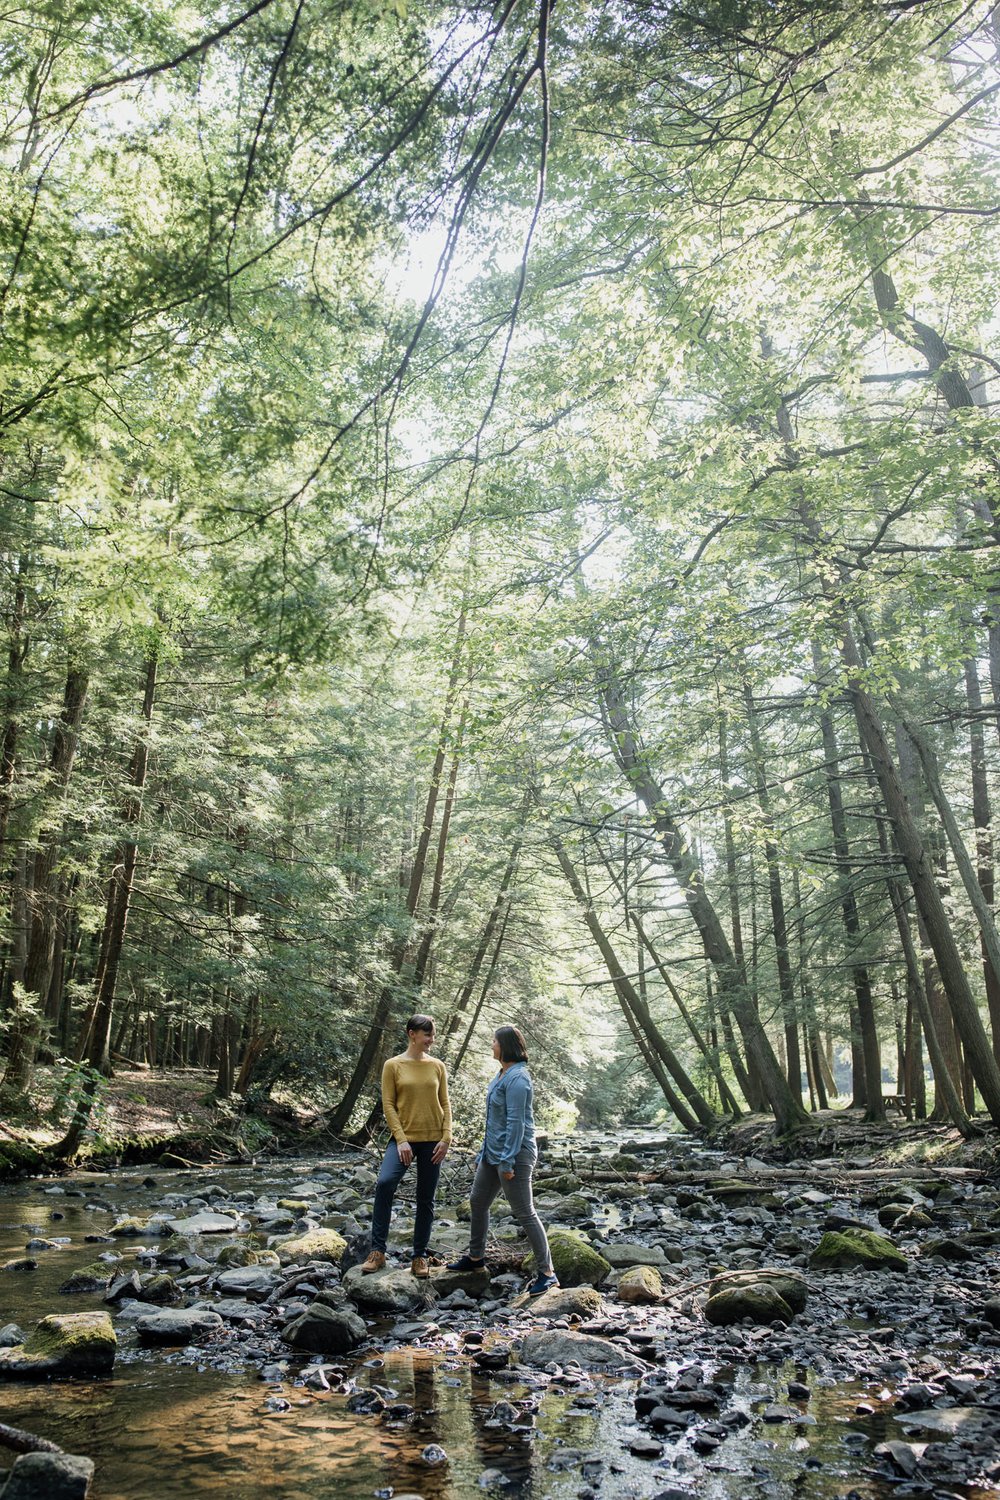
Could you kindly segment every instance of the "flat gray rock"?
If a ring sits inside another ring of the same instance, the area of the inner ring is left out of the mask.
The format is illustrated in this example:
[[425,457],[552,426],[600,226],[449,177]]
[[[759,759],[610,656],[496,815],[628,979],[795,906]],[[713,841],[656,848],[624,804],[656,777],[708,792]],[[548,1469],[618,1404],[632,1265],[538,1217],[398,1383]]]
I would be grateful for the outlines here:
[[613,1268],[626,1268],[637,1265],[647,1265],[659,1268],[666,1267],[668,1262],[663,1250],[658,1244],[654,1246],[628,1242],[607,1243],[599,1243],[594,1246]]
[[550,1363],[564,1364],[574,1361],[585,1369],[622,1368],[642,1367],[635,1356],[623,1348],[599,1337],[556,1330],[530,1334],[523,1342],[521,1358],[525,1363],[535,1367],[543,1367]]
[[223,1320],[215,1310],[193,1308],[181,1310],[168,1310],[155,1313],[147,1313],[137,1319],[136,1326],[141,1342],[149,1344],[185,1344],[196,1338],[214,1331],[223,1326]]
[[362,1276],[360,1266],[349,1268],[343,1278],[342,1285],[348,1297],[360,1305],[379,1310],[401,1311],[417,1304],[427,1295],[433,1295],[430,1280],[419,1280],[406,1270],[393,1269]]
[[200,1212],[183,1219],[167,1221],[171,1230],[180,1235],[229,1233],[238,1233],[241,1227],[241,1220],[229,1216],[207,1212]]
[[254,1300],[266,1298],[284,1279],[283,1273],[273,1267],[254,1265],[232,1267],[220,1272],[214,1282],[219,1290],[225,1293]]

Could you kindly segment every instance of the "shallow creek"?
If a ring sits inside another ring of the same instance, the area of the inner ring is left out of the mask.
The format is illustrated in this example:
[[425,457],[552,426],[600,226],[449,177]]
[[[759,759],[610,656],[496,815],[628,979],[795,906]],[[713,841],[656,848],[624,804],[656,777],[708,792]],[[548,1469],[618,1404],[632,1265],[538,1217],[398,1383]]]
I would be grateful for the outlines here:
[[[283,1351],[284,1378],[262,1379],[263,1360],[241,1359],[239,1343],[178,1350],[142,1349],[129,1324],[117,1323],[120,1347],[113,1376],[107,1380],[0,1385],[0,1417],[96,1460],[92,1500],[255,1500],[369,1500],[373,1496],[457,1500],[476,1494],[512,1495],[530,1500],[616,1496],[828,1500],[886,1500],[887,1496],[957,1495],[976,1500],[999,1491],[970,1485],[937,1490],[874,1475],[870,1458],[873,1443],[907,1435],[884,1405],[859,1416],[857,1404],[872,1395],[870,1386],[831,1378],[798,1361],[752,1361],[725,1368],[705,1350],[704,1367],[731,1385],[731,1405],[756,1417],[797,1379],[811,1390],[799,1419],[771,1426],[754,1419],[708,1456],[696,1454],[686,1433],[666,1442],[660,1457],[650,1460],[629,1453],[629,1440],[644,1436],[633,1411],[636,1380],[567,1372],[476,1369],[442,1317],[435,1338],[402,1344],[392,1336],[392,1318],[369,1322],[374,1343],[326,1365],[331,1390],[311,1389],[302,1378],[319,1359]],[[0,1276],[0,1326],[12,1320],[28,1331],[46,1313],[105,1307],[100,1293],[61,1295],[58,1289],[71,1272],[112,1250],[129,1270],[138,1251],[156,1240],[85,1241],[126,1213],[145,1216],[166,1193],[197,1194],[198,1173],[135,1170],[57,1180],[67,1195],[51,1195],[52,1180],[0,1187],[0,1263],[25,1254],[26,1241],[36,1234],[69,1242],[37,1254],[38,1269]],[[282,1196],[310,1171],[308,1162],[251,1169],[212,1169],[210,1180],[228,1189]],[[369,1386],[416,1410],[399,1422],[346,1409],[350,1395]],[[499,1400],[519,1406],[518,1423],[501,1427],[492,1413]],[[213,1257],[226,1238],[206,1235],[198,1248]],[[667,1348],[657,1367],[668,1371],[691,1361],[689,1352],[673,1363]],[[447,1458],[434,1464],[423,1457],[429,1445],[439,1445]],[[94,1200],[109,1205],[95,1223]],[[249,1328],[238,1335],[253,1344]]]

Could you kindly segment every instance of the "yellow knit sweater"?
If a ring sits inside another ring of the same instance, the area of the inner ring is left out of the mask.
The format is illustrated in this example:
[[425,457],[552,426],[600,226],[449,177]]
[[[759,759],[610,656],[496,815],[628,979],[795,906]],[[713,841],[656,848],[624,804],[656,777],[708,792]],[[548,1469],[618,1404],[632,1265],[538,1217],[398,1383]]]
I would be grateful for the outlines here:
[[452,1136],[452,1122],[445,1065],[436,1058],[413,1060],[401,1055],[387,1060],[383,1067],[381,1083],[383,1108],[386,1120],[397,1145],[415,1141],[444,1141],[450,1144]]

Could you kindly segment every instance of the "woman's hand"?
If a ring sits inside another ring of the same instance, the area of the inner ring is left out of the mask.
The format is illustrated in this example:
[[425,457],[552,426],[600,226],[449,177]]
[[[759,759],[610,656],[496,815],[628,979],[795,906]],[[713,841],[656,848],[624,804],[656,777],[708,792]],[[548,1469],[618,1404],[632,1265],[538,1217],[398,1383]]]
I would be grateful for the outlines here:
[[449,1150],[449,1143],[440,1140],[435,1146],[431,1158],[432,1164],[438,1165],[443,1161]]
[[513,1170],[509,1171],[502,1171],[501,1174],[502,1180],[509,1181],[514,1178],[515,1174]]
[[412,1162],[413,1156],[412,1146],[407,1141],[397,1145],[398,1154],[401,1162],[404,1166],[408,1166]]

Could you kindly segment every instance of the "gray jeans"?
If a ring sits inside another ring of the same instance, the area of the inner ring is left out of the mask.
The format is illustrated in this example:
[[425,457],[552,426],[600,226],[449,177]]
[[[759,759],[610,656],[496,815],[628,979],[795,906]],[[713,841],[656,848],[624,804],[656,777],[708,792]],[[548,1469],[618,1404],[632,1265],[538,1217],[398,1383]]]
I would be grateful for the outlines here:
[[502,1179],[500,1167],[479,1161],[470,1194],[471,1222],[469,1256],[474,1259],[483,1259],[490,1220],[490,1207],[500,1192],[504,1193],[519,1226],[531,1245],[538,1274],[553,1275],[552,1260],[545,1231],[534,1207],[532,1192],[532,1175],[535,1162],[534,1153],[522,1151],[515,1160],[514,1177],[509,1180]]

